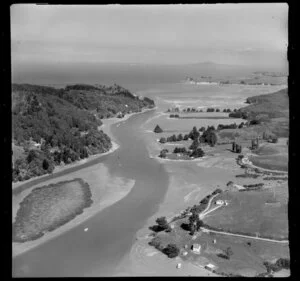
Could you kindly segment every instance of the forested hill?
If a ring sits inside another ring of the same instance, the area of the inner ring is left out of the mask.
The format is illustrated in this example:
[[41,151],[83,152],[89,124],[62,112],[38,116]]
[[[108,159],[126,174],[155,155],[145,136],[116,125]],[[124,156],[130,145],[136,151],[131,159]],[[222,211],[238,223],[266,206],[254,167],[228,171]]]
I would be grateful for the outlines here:
[[247,119],[253,119],[261,117],[259,116],[264,116],[270,119],[275,118],[283,117],[288,119],[289,113],[289,104],[288,89],[286,88],[273,93],[255,96],[250,97],[245,100],[249,105],[229,114],[230,117],[240,118],[241,117]]
[[265,114],[269,116],[269,118],[288,117],[289,109],[289,101],[288,92],[287,88],[276,92],[269,94],[260,95],[247,98],[246,103],[249,103],[250,105],[242,109],[242,111],[248,112],[253,115],[261,114]]
[[127,90],[117,85],[111,87],[86,85],[76,85],[68,86],[63,89],[27,84],[12,84],[12,128],[13,150],[13,181],[24,180],[47,173],[52,173],[54,166],[63,163],[70,163],[96,153],[102,153],[108,151],[112,145],[109,137],[97,128],[102,124],[101,119],[117,115],[121,118],[125,113],[138,112],[145,107],[150,108],[154,107],[154,102],[147,98],[142,99],[132,94]]
[[261,95],[249,97],[246,101],[249,105],[229,114],[230,117],[247,119],[252,122],[255,122],[255,124],[264,124],[270,130],[275,134],[280,137],[289,137],[289,104],[288,89],[286,88],[276,92],[268,94]]

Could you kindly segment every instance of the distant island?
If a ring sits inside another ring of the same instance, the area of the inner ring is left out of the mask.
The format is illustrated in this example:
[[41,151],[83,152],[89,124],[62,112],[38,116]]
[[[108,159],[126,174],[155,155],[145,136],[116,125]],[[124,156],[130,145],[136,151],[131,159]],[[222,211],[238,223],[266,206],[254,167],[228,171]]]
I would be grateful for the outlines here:
[[188,84],[201,85],[228,85],[226,84],[235,85],[266,85],[270,86],[283,85],[287,85],[287,73],[268,72],[258,71],[253,73],[247,77],[233,77],[226,79],[222,79],[210,76],[201,76],[200,78],[196,79],[192,77],[186,77],[182,82]]
[[12,84],[12,136],[13,178],[14,182],[27,180],[34,177],[53,172],[54,167],[63,163],[68,164],[75,161],[86,158],[90,155],[107,152],[112,146],[111,139],[102,131],[97,128],[102,125],[101,119],[113,117],[121,118],[130,113],[141,112],[142,109],[155,107],[154,101],[146,97],[142,98],[131,93],[126,89],[118,85],[108,86],[79,84],[66,86],[65,88],[57,89],[50,87],[27,84]]

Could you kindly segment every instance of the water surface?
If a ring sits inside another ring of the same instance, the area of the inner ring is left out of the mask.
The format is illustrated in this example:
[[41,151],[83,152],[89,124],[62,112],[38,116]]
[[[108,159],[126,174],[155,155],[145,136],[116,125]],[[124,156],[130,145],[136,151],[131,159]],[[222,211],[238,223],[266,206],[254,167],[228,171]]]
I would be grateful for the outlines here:
[[[153,215],[164,197],[168,186],[168,175],[163,166],[154,159],[150,159],[144,142],[146,137],[140,127],[148,119],[156,113],[151,111],[134,116],[123,122],[117,127],[112,125],[112,132],[122,147],[107,157],[96,160],[104,163],[109,169],[111,175],[135,179],[135,185],[127,196],[118,202],[100,212],[85,222],[78,226],[52,240],[17,257],[13,261],[13,276],[85,276],[89,275],[100,276],[112,275],[115,268],[122,258],[130,249],[135,240],[135,234],[145,223],[148,218]],[[88,232],[82,230],[86,227],[90,228]]]

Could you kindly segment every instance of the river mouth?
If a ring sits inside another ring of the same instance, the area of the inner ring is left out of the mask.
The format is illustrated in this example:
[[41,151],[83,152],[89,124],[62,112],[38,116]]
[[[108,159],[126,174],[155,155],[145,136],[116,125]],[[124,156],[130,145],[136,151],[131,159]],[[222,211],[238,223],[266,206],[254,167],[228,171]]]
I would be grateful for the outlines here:
[[122,258],[130,249],[135,240],[135,234],[146,222],[149,217],[154,214],[163,199],[168,187],[169,177],[162,164],[149,157],[144,141],[144,134],[140,127],[145,122],[154,115],[156,111],[149,111],[131,117],[118,125],[112,125],[111,130],[117,140],[121,145],[119,149],[107,157],[99,158],[97,162],[103,162],[109,170],[111,175],[134,179],[135,183],[129,194],[118,202],[98,213],[84,223],[89,227],[89,232],[83,232],[80,225],[45,243],[13,259],[13,276],[20,276],[85,276],[91,274],[95,276],[112,276],[115,267]]

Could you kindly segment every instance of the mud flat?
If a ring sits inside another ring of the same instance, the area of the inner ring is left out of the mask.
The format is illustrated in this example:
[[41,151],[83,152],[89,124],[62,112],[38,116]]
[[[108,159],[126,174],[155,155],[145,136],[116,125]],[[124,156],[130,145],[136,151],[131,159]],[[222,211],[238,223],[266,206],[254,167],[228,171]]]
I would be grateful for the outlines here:
[[[32,221],[27,221],[27,226],[34,225],[37,219],[41,222],[36,227],[41,227],[46,222],[50,222],[50,215],[53,219],[54,225],[50,224],[48,226],[50,229],[41,230],[45,235],[39,235],[36,240],[21,242],[13,241],[13,256],[16,256],[40,245],[50,240],[79,225],[105,208],[120,200],[128,194],[134,185],[135,180],[119,177],[114,177],[109,174],[107,167],[101,163],[87,168],[74,173],[69,174],[54,180],[46,181],[43,186],[47,185],[49,190],[46,205],[44,203],[45,198],[35,201],[33,210],[27,205],[28,212],[36,215],[40,213],[34,211],[48,207],[48,210],[44,210],[44,215],[39,215]],[[31,195],[35,188],[33,187],[13,197],[13,222],[17,222],[18,213],[22,214],[22,202]],[[85,195],[79,191],[80,187],[79,182],[84,182],[84,184],[89,186],[89,190],[87,190]],[[63,188],[60,192],[56,192],[56,189],[65,184],[69,184]],[[54,198],[50,198],[51,194],[55,194]],[[82,226],[82,231],[86,227]],[[38,187],[40,190],[44,187]],[[87,199],[84,202],[83,197]]]
[[81,213],[93,203],[89,186],[87,183],[80,179],[72,179],[74,180],[60,182],[44,186],[38,187],[32,190],[30,194],[26,196],[20,204],[13,227],[13,242],[25,242],[35,240],[43,236],[45,232],[52,231],[71,220]]

